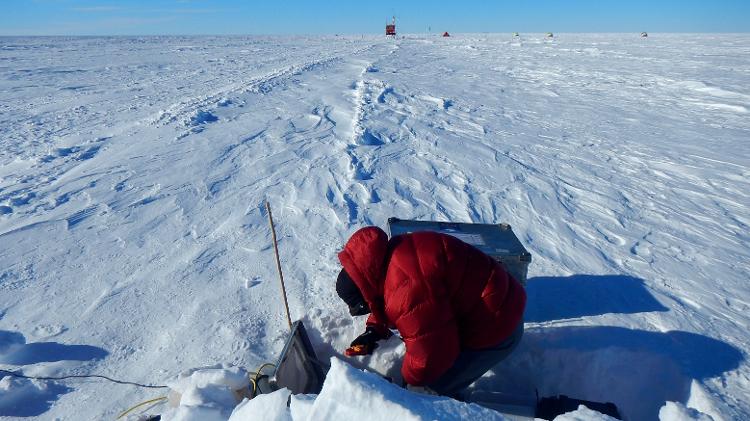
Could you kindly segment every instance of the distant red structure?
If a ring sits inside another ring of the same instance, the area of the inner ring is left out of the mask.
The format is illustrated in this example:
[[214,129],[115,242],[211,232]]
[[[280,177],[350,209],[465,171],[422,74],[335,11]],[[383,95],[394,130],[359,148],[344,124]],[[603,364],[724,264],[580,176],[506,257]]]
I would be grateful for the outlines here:
[[386,24],[386,36],[391,36],[395,37],[396,35],[396,22],[395,15],[392,19],[392,23],[390,24]]
[[444,32],[442,36],[445,37],[450,37],[450,35],[447,31],[445,32]]

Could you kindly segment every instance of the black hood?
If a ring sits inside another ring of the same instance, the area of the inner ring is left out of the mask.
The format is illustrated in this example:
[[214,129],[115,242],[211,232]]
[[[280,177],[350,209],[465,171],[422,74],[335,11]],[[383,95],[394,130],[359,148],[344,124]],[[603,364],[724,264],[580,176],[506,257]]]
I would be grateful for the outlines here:
[[370,313],[370,310],[360,290],[344,269],[342,269],[339,274],[336,283],[336,291],[340,298],[348,305],[351,316],[358,316]]

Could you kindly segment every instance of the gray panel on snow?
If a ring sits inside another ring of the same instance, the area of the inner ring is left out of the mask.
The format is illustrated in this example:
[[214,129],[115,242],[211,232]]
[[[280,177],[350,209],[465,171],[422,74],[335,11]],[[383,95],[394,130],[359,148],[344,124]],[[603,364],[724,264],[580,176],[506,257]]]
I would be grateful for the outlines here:
[[300,320],[293,324],[291,333],[283,349],[271,379],[275,387],[279,389],[285,387],[295,394],[318,394],[322,388],[326,374],[322,365],[317,358],[310,342],[303,324]]

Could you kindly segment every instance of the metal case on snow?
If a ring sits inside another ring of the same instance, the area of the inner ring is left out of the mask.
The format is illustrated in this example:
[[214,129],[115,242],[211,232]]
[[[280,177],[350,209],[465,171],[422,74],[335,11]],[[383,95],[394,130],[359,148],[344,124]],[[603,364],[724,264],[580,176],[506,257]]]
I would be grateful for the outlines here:
[[451,235],[473,246],[502,263],[508,272],[525,287],[527,276],[528,266],[532,259],[531,255],[520,242],[508,224],[483,224],[428,221],[406,220],[395,218],[388,218],[388,231],[390,237],[413,232],[424,231],[432,231]]

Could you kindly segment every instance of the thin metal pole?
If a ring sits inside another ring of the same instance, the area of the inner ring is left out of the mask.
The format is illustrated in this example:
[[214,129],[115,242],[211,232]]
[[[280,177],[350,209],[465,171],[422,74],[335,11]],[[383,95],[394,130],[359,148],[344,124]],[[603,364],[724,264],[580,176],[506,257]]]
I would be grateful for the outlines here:
[[274,247],[277,268],[279,275],[286,313],[288,324],[291,331],[292,325],[285,286],[281,265],[280,260],[274,223],[273,221],[270,203],[266,200],[266,207],[268,214],[269,221],[271,229]]

